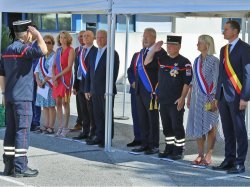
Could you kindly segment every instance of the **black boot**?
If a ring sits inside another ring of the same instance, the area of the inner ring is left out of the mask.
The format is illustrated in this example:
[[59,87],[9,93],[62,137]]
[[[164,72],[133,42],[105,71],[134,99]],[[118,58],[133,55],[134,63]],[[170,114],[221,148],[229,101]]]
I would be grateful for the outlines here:
[[12,175],[14,172],[14,159],[12,155],[11,157],[9,156],[3,155],[3,161],[5,165],[3,173],[3,175],[8,176]]

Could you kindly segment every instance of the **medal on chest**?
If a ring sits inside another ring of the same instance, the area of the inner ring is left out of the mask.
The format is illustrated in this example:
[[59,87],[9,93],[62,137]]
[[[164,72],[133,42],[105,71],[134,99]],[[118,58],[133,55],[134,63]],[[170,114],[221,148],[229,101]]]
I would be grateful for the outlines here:
[[173,67],[172,67],[170,71],[170,75],[173,77],[175,77],[179,74],[178,70],[179,71],[178,63],[175,63]]

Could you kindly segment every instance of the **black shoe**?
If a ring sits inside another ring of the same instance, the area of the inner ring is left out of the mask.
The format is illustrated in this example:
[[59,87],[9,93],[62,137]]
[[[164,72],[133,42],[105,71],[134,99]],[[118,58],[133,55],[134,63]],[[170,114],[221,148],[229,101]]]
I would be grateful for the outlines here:
[[227,174],[238,174],[246,172],[245,171],[245,166],[244,165],[240,165],[238,164],[236,165],[227,171]]
[[148,148],[147,146],[141,146],[141,147],[133,149],[131,150],[134,152],[143,152],[149,149]]
[[146,150],[145,149],[144,154],[148,155],[153,154],[155,154],[159,152],[159,149],[157,148],[150,148]]
[[128,147],[141,146],[141,141],[135,140],[133,140],[133,141],[127,144],[127,148]]
[[158,156],[160,158],[166,158],[173,153],[171,152],[173,151],[165,150],[164,151],[159,153]]
[[31,132],[36,131],[40,131],[40,126],[31,126],[30,129],[30,131],[33,131]]
[[78,135],[80,136],[74,137],[71,139],[78,140],[88,139],[90,137],[88,135],[80,133],[82,134]]
[[14,159],[12,158],[7,159],[5,155],[3,155],[3,161],[5,165],[3,173],[3,175],[7,176],[11,176],[14,172]]
[[174,160],[178,160],[183,159],[184,156],[181,154],[173,154],[175,153],[168,155],[167,159],[168,158]]
[[95,138],[87,140],[86,139],[86,144],[89,145],[97,145],[102,143],[102,141],[98,140],[95,136]]
[[98,144],[98,147],[103,148],[104,148],[104,143],[102,142]]
[[13,177],[17,178],[24,177],[36,177],[38,174],[39,173],[38,170],[34,169],[32,169],[28,168],[25,172],[21,173],[17,172],[14,172]]
[[225,171],[230,169],[234,167],[234,163],[233,162],[229,162],[224,160],[219,166],[213,166],[212,169],[215,170],[220,170]]

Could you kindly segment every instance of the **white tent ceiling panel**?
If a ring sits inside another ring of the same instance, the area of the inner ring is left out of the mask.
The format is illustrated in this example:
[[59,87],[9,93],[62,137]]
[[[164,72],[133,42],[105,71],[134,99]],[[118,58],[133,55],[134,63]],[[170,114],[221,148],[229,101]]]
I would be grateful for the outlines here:
[[108,0],[44,0],[40,1],[36,0],[1,0],[0,3],[0,12],[13,12],[34,13],[107,13],[108,7]]
[[172,12],[176,16],[180,15],[181,16],[224,16],[229,17],[233,15],[236,16],[248,16],[250,11],[250,0],[142,0],[114,0],[113,9],[113,13],[120,14],[166,14],[171,15]]

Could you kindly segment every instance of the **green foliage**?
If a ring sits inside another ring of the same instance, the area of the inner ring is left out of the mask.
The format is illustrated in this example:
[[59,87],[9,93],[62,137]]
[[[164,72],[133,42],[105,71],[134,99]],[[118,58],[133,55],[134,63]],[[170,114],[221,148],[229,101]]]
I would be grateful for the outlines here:
[[9,36],[9,34],[10,32],[8,27],[4,25],[2,25],[2,31],[1,46],[1,51],[4,51],[7,46],[11,43]]

